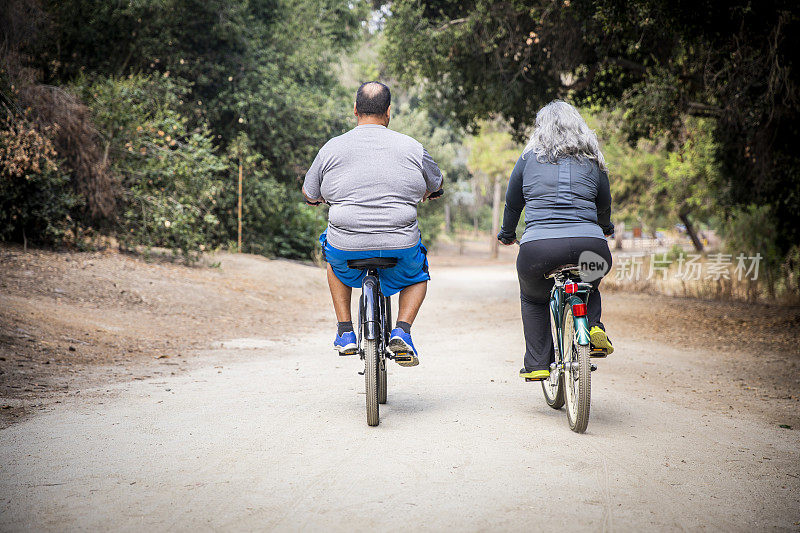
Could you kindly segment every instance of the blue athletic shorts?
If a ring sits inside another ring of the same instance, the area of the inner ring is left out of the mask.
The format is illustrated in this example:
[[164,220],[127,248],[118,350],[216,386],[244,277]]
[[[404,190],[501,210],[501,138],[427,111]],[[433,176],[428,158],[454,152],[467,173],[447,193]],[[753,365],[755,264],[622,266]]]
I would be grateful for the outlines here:
[[382,292],[386,296],[394,295],[404,288],[417,283],[430,280],[427,258],[427,251],[421,242],[409,248],[390,250],[347,251],[337,249],[327,243],[327,232],[323,232],[320,237],[324,258],[331,266],[336,277],[344,284],[356,288],[360,288],[367,270],[350,269],[347,265],[347,260],[377,257],[395,257],[399,260],[395,267],[388,269],[378,269],[378,273]]

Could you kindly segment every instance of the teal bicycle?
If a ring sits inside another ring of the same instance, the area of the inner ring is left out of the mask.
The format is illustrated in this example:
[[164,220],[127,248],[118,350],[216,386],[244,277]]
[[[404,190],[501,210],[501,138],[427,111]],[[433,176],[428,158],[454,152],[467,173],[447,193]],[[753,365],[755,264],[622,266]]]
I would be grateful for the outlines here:
[[558,410],[566,404],[566,412],[570,429],[578,433],[585,432],[589,420],[591,393],[591,372],[598,368],[591,362],[590,357],[604,357],[608,355],[602,350],[592,350],[587,317],[587,304],[592,285],[581,280],[578,265],[563,265],[550,272],[545,276],[554,280],[554,286],[551,292],[550,303],[551,329],[556,360],[550,365],[550,377],[541,381],[546,402],[551,407]]

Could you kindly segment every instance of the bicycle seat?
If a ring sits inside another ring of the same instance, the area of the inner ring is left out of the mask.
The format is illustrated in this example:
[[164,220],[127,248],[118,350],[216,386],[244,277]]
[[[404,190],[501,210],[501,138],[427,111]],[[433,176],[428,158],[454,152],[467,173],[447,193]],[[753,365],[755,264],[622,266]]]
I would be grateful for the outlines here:
[[555,276],[558,274],[572,273],[576,274],[580,274],[580,267],[576,264],[566,264],[557,267],[551,271],[545,274],[545,278],[550,278]]
[[366,269],[386,269],[395,267],[399,259],[395,257],[375,257],[373,258],[355,259],[347,260],[347,264],[350,269],[357,269],[361,270]]

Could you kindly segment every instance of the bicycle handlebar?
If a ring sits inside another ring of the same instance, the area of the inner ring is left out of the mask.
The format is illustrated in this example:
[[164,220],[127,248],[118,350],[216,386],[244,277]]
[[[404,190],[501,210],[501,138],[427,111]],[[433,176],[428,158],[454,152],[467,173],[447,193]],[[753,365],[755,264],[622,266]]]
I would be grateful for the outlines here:
[[429,195],[428,195],[427,199],[434,199],[440,197],[444,194],[444,190],[445,189],[441,188],[437,191],[433,192]]

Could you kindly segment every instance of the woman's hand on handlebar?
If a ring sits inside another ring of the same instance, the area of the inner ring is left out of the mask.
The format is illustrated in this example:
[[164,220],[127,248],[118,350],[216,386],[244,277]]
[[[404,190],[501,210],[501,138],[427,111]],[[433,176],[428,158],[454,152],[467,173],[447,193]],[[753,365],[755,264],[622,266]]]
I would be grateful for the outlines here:
[[498,241],[502,244],[506,246],[509,246],[515,244],[519,244],[519,241],[517,240],[515,236],[511,238],[507,238],[501,231],[497,236]]

